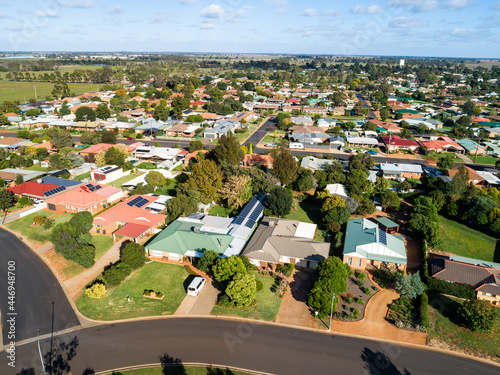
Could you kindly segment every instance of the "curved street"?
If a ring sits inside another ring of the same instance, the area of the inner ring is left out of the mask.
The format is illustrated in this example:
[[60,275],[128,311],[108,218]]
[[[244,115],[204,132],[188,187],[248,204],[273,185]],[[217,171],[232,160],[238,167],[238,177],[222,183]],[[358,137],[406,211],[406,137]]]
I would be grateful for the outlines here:
[[[160,320],[150,320],[106,325],[84,329],[55,338],[53,348],[60,348],[62,343],[68,345],[73,339],[74,357],[69,363],[73,374],[80,374],[86,369],[90,368],[97,372],[137,365],[159,363],[159,358],[166,354],[187,363],[204,363],[238,367],[277,374],[297,375],[310,374],[413,374],[472,374],[491,375],[499,373],[499,367],[489,364],[434,351],[378,342],[364,339],[326,334],[268,324],[249,323],[217,319],[195,318],[171,318]],[[13,374],[25,369],[33,368],[39,374],[41,370],[36,341],[17,348],[17,371],[10,371],[5,356],[0,357],[0,374]],[[68,350],[57,350],[53,355],[60,354],[64,365]],[[42,353],[50,349],[50,339],[42,341]]]

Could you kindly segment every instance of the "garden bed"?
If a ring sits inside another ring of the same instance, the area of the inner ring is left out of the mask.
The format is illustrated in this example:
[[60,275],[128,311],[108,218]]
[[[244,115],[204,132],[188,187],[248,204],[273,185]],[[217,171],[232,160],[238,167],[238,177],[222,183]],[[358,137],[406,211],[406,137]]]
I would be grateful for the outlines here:
[[357,277],[357,275],[362,274],[358,270],[355,275],[352,275],[347,278],[347,290],[339,295],[339,302],[337,305],[335,312],[335,318],[341,320],[355,321],[363,319],[367,303],[370,299],[378,290],[378,289],[367,276],[364,280]]

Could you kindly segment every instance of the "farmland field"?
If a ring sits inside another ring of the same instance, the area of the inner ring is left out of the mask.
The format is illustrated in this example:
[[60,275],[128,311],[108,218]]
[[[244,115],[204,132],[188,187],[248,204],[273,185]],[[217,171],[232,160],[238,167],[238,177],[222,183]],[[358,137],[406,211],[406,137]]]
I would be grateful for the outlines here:
[[[47,96],[51,96],[51,92],[55,84],[48,82],[30,82],[8,81],[4,81],[0,80],[0,102],[7,101],[18,101],[23,102],[31,99],[35,99],[35,94],[34,87],[36,87],[37,97],[39,99],[43,99]],[[97,84],[72,83],[68,83],[71,93],[77,94],[81,94],[86,92],[97,91]]]

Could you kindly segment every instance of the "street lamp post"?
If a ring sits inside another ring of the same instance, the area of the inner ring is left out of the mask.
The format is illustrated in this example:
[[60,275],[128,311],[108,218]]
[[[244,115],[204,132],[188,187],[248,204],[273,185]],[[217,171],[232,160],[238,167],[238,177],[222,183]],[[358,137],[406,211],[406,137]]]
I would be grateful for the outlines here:
[[39,330],[37,330],[37,334],[38,348],[41,362],[42,366],[43,373],[46,375],[45,368],[42,355],[40,347],[39,332]]
[[331,306],[330,319],[328,332],[332,331],[331,330],[332,319],[333,313],[333,309],[335,294],[333,291],[332,296],[332,302]]

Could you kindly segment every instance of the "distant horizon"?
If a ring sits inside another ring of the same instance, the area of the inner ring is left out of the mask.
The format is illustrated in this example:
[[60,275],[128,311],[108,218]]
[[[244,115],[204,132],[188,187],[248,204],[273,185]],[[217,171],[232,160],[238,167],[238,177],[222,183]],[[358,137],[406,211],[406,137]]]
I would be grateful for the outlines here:
[[15,2],[0,2],[0,50],[9,51],[111,51],[183,51],[194,53],[248,54],[275,54],[357,56],[402,56],[460,58],[471,58],[500,59],[500,0],[356,0],[352,2],[325,0],[310,0],[306,3],[299,0],[174,0],[160,2],[139,2],[131,0],[26,0]]
[[[0,55],[5,54],[18,55],[23,54],[25,55],[36,54],[121,54],[168,55],[219,55],[223,56],[228,55],[255,56],[255,55],[268,56],[276,56],[295,57],[300,56],[317,57],[364,58],[362,57],[373,58],[379,58],[424,59],[449,59],[472,60],[481,60],[498,61],[500,64],[500,57],[487,57],[481,56],[477,57],[455,56],[406,55],[362,54],[339,54],[317,53],[296,53],[274,52],[208,52],[194,51],[190,52],[182,51],[136,51],[130,50],[110,51],[90,50],[86,51],[56,50],[22,50],[20,51],[0,51]],[[0,59],[10,58],[8,56],[0,57]],[[21,58],[30,56],[18,56]]]

